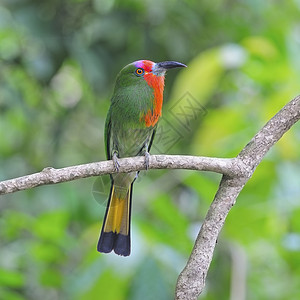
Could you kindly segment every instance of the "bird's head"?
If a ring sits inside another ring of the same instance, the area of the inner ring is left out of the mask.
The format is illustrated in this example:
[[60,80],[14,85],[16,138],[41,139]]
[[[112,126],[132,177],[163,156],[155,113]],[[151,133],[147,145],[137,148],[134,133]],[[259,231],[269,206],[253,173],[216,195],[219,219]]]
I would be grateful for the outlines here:
[[185,67],[187,66],[183,64],[178,62],[172,61],[167,61],[155,63],[151,61],[147,60],[140,60],[133,63],[132,63],[136,69],[135,71],[135,75],[140,77],[143,76],[151,74],[155,76],[164,76],[167,70],[170,69],[180,67]]
[[180,67],[187,67],[184,64],[173,61],[166,61],[157,63],[147,60],[138,60],[124,67],[120,72],[117,78],[115,89],[115,93],[119,93],[125,96],[125,91],[129,92],[131,98],[131,94],[138,95],[142,98],[149,94],[150,106],[148,111],[141,114],[140,120],[144,120],[146,127],[155,126],[161,114],[163,100],[164,80],[164,76],[167,70],[170,69]]
[[117,79],[117,85],[126,86],[138,84],[144,82],[148,83],[151,87],[155,88],[156,83],[164,83],[164,76],[167,70],[170,69],[180,67],[186,67],[186,65],[178,62],[172,61],[168,61],[160,62],[156,63],[149,60],[138,60],[124,67],[120,72]]

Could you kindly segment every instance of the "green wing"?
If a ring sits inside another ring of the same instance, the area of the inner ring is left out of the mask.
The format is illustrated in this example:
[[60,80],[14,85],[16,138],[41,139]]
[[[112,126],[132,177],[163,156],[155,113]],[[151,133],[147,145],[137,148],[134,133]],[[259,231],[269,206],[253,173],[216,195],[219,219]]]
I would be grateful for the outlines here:
[[148,152],[150,152],[151,147],[156,133],[157,125],[157,123],[154,128],[153,129],[153,130],[150,140],[148,148]]
[[110,144],[111,142],[111,109],[109,109],[106,120],[105,125],[105,130],[104,134],[105,142],[105,147],[107,160],[110,160],[111,158]]

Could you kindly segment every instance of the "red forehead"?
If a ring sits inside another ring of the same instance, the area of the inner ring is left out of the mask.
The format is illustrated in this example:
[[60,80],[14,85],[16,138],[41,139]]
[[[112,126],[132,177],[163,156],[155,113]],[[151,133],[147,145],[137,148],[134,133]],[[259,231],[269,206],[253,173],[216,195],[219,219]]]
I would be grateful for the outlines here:
[[147,60],[140,60],[135,62],[135,66],[138,68],[142,68],[147,72],[151,72],[154,64],[155,64],[154,62]]

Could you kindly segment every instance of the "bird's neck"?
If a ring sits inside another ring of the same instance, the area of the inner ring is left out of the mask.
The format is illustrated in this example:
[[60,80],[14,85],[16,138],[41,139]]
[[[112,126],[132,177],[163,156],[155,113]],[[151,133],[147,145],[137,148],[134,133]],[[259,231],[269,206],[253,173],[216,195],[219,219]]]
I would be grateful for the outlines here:
[[144,116],[145,124],[148,127],[152,126],[153,127],[158,121],[161,115],[163,101],[164,81],[164,76],[157,76],[151,73],[149,73],[144,75],[144,78],[147,83],[153,90],[154,99],[153,100],[153,109],[149,109]]

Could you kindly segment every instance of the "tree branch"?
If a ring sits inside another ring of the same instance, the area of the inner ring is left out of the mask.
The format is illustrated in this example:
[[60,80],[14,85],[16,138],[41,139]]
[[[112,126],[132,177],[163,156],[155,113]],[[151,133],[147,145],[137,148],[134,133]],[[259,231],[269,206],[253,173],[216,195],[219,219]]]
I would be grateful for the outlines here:
[[[179,276],[176,287],[175,298],[178,300],[192,300],[197,299],[204,287],[206,277],[212,258],[218,236],[224,224],[226,218],[231,208],[235,203],[237,197],[267,152],[282,136],[294,124],[300,119],[300,95],[290,102],[271,119],[253,138],[244,148],[236,158],[216,158],[174,155],[156,155],[150,156],[149,169],[188,169],[192,170],[217,172],[223,174],[218,190],[210,207],[197,238],[190,257],[186,266]],[[60,169],[46,168],[41,172],[21,177],[0,182],[0,195],[6,194],[28,189],[47,184],[54,184],[84,178],[114,173],[116,172],[113,165],[112,160],[68,167]],[[144,157],[120,158],[120,172],[129,172],[145,169]]]
[[300,119],[300,95],[291,101],[272,118],[252,139],[237,156],[237,159],[243,161],[250,173],[246,176],[239,176],[235,177],[228,174],[224,174],[220,183],[219,188],[202,225],[190,257],[186,266],[179,276],[176,287],[176,300],[196,300],[203,290],[207,273],[211,262],[218,236],[224,224],[226,218],[230,210],[235,203],[237,197],[244,186],[251,177],[257,166],[268,151],[290,128],[295,123]]
[[[40,172],[0,182],[0,195],[6,194],[28,189],[47,184],[54,184],[71,181],[78,179],[116,173],[114,166],[111,160],[79,165],[58,169],[50,167],[45,168]],[[243,176],[247,171],[242,161],[236,158],[229,159],[227,158],[216,158],[189,156],[170,155],[150,155],[149,169],[185,169],[203,171],[210,171],[228,175],[229,176]],[[145,169],[145,158],[140,156],[139,157],[123,158],[118,160],[120,165],[119,172],[130,172]]]

